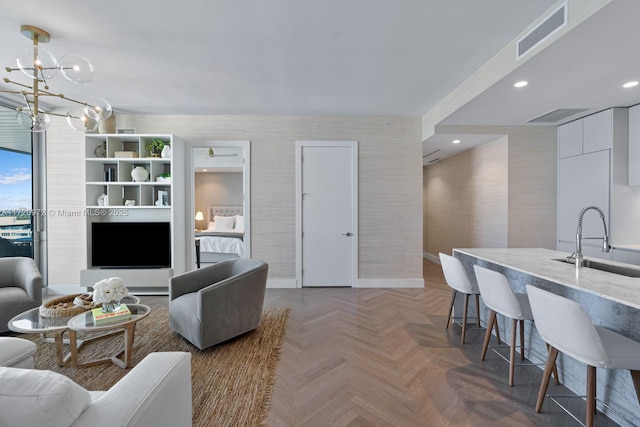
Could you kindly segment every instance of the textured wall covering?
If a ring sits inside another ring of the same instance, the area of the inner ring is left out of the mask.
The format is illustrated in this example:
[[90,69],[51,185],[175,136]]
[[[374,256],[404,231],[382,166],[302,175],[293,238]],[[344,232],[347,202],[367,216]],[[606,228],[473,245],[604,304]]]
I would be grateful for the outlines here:
[[208,219],[208,206],[235,206],[242,205],[243,186],[242,173],[238,172],[200,172],[195,174],[195,211],[202,211],[204,216],[204,221],[200,222],[200,225],[206,228]]
[[449,253],[456,247],[503,247],[507,246],[508,204],[508,149],[507,136],[495,140],[441,161],[424,168],[424,251],[435,256],[440,252]]
[[555,127],[542,127],[440,127],[448,132],[486,133],[504,134],[505,136],[424,168],[424,251],[435,256],[440,252],[451,253],[451,248],[492,247],[527,247],[556,248],[557,141]]
[[46,136],[47,176],[47,204],[49,215],[47,216],[48,278],[48,285],[80,285],[80,270],[85,269],[87,264],[86,225],[86,217],[83,215],[86,197],[84,184],[85,174],[85,141],[84,134],[71,129],[64,118],[51,116],[51,124]]
[[[375,117],[280,117],[258,116],[189,116],[133,115],[117,114],[117,128],[134,128],[137,133],[172,133],[183,139],[187,145],[211,141],[251,140],[251,168],[252,256],[266,260],[270,265],[270,278],[295,279],[295,140],[353,140],[359,143],[359,279],[422,279],[422,199],[421,195],[422,173],[421,122],[419,118]],[[77,177],[75,172],[66,179],[62,176],[56,185],[72,187],[76,190],[76,206],[84,205],[82,182],[82,135],[68,142],[69,152],[64,168],[71,164],[78,164]],[[81,261],[85,260],[85,236],[78,242]]]
[[509,206],[508,247],[538,247],[552,249],[556,249],[557,193],[557,135],[555,127],[532,127],[522,129],[518,132],[509,133],[509,171],[508,208]]

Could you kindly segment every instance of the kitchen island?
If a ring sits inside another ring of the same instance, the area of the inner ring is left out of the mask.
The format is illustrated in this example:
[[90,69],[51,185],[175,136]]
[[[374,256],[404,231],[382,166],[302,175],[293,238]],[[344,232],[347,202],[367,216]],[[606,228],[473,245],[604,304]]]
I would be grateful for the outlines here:
[[[468,274],[474,276],[473,265],[476,264],[505,274],[516,292],[525,292],[525,284],[533,285],[576,301],[583,306],[597,325],[606,327],[640,342],[640,279],[588,268],[576,269],[575,265],[561,261],[570,254],[551,250],[536,248],[474,248],[470,249],[454,249],[453,255],[462,261]],[[628,371],[598,369],[597,397],[621,413],[627,421],[598,404],[598,408],[622,425],[640,425],[640,406]],[[577,394],[585,395],[586,370],[585,365],[561,354],[558,358],[557,365],[562,383]],[[546,359],[546,347],[533,326],[527,325],[525,335],[526,357],[534,363],[543,363]],[[500,319],[501,335],[510,336],[510,323]],[[481,304],[481,318],[486,321],[488,310]],[[609,265],[623,267],[639,267],[607,261]],[[551,385],[549,392],[554,393]]]

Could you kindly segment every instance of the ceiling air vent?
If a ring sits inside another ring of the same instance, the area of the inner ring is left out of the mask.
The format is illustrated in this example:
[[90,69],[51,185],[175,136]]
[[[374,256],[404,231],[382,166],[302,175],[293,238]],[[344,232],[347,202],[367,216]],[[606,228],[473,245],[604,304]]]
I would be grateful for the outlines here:
[[566,25],[567,19],[567,4],[565,1],[559,8],[555,10],[538,25],[520,39],[517,44],[517,52],[516,59],[519,59],[532,49],[550,37],[557,31]]
[[438,152],[442,150],[438,149],[434,151],[427,154],[423,155],[423,158],[425,158]]
[[528,121],[528,123],[556,123],[573,116],[583,112],[588,111],[588,109],[557,109],[552,111],[535,118]]

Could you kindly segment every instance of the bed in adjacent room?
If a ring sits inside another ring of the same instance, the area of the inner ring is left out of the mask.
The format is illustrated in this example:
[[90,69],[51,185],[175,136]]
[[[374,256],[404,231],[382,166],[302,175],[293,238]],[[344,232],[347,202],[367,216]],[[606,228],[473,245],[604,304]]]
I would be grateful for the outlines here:
[[208,225],[206,230],[196,232],[195,237],[199,240],[201,263],[215,263],[225,260],[244,256],[244,219],[242,206],[208,206]]

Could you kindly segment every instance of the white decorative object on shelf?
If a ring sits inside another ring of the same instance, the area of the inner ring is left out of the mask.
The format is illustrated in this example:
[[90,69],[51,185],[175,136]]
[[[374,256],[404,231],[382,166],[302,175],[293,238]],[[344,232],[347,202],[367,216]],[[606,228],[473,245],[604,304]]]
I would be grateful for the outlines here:
[[170,184],[171,182],[171,177],[165,177],[159,176],[156,178],[156,182],[161,183],[165,183]]
[[134,206],[136,205],[136,201],[134,200],[126,200],[124,204],[126,206]]
[[161,152],[161,157],[164,158],[171,158],[171,154],[172,154],[170,145],[166,144],[165,144]]
[[146,181],[149,175],[149,173],[145,168],[141,166],[137,166],[131,171],[131,175],[132,179],[136,182],[142,182]]
[[156,202],[155,203],[156,206],[168,206],[168,193],[167,191],[159,190],[158,193],[158,198]]
[[107,204],[107,195],[105,194],[101,194],[97,199],[97,205],[100,206],[106,206]]

